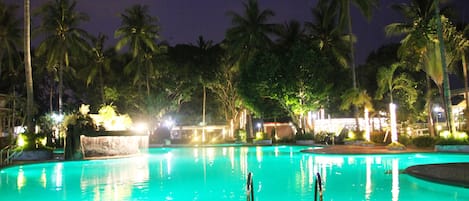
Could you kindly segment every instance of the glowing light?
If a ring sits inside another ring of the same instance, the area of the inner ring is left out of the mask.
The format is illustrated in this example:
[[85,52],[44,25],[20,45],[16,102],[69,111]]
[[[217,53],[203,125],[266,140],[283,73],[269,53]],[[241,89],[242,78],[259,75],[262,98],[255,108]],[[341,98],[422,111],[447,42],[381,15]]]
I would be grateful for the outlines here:
[[370,141],[370,130],[369,126],[370,128],[369,121],[369,112],[367,108],[365,108],[364,111],[365,128],[365,137],[366,141]]
[[365,194],[366,200],[370,200],[371,195],[372,191],[372,185],[371,174],[372,176],[371,166],[373,158],[371,157],[367,157],[366,160],[366,177]]
[[47,178],[46,171],[43,167],[41,175],[40,180],[44,189],[45,188],[47,187]]
[[24,173],[22,169],[20,169],[18,173],[17,182],[18,191],[19,190],[21,190],[24,186],[26,182],[26,176],[25,178]]
[[392,190],[391,188],[392,196],[392,201],[398,201],[399,199],[399,172],[398,159],[393,159],[392,162]]
[[163,124],[164,126],[168,128],[172,128],[175,124],[174,120],[173,120],[170,118],[169,118],[165,120]]
[[46,146],[47,142],[47,137],[42,138],[38,139],[41,145]]
[[173,156],[171,152],[169,152],[166,154],[167,166],[167,174],[170,175],[171,175],[171,160]]
[[26,136],[22,134],[18,136],[17,140],[17,144],[19,147],[23,147],[27,145]]
[[59,114],[53,113],[51,116],[51,117],[54,121],[56,124],[61,123],[63,121],[64,117],[64,116],[63,114]]
[[147,131],[148,131],[148,125],[147,123],[139,122],[141,123],[137,123],[134,125],[132,130],[138,133],[143,133]]
[[390,106],[390,110],[391,132],[391,141],[396,143],[398,142],[397,131],[396,114],[396,105],[392,103],[390,103],[389,108]]

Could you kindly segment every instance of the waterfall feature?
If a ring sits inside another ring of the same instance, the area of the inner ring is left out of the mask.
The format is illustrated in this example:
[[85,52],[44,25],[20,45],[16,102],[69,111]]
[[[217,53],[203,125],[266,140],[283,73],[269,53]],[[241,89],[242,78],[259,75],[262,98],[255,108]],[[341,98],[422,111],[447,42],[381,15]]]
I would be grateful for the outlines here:
[[128,132],[121,132],[114,131],[109,133],[108,131],[106,135],[96,136],[89,136],[81,135],[80,137],[82,154],[84,159],[91,158],[96,158],[119,157],[140,154],[141,150],[148,148],[149,139],[148,135],[135,135]]

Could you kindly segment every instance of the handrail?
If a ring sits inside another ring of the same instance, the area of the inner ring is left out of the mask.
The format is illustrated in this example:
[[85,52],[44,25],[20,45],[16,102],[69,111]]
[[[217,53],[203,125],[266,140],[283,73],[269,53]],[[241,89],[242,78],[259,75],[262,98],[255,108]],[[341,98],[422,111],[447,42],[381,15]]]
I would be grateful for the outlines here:
[[249,172],[247,177],[246,190],[246,196],[247,196],[246,200],[249,201],[254,201],[254,194],[253,183],[252,174],[253,173]]
[[[8,165],[10,164],[12,159],[16,156],[20,154],[22,152],[17,152],[13,149],[16,148],[12,145],[9,145],[0,150],[0,165]],[[5,160],[3,157],[4,153],[6,153],[6,155]]]
[[323,201],[323,196],[322,185],[322,181],[321,177],[319,173],[316,174],[315,189],[314,200],[317,201],[318,193],[319,190],[319,201]]

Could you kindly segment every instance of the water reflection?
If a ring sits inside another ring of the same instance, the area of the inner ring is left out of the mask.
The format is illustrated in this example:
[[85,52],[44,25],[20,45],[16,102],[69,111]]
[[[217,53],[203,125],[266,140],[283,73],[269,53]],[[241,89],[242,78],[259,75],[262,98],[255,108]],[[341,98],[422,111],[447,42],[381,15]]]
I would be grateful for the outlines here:
[[[85,194],[92,192],[93,200],[127,200],[131,198],[136,186],[137,188],[145,187],[145,183],[149,180],[148,158],[144,156],[128,159],[128,162],[118,161],[110,161],[110,164],[105,164],[103,168],[101,164],[92,164],[88,166],[82,166],[82,169],[80,177],[81,191]],[[171,171],[171,162],[168,162],[168,175]],[[167,154],[167,160],[171,161],[171,154]]]

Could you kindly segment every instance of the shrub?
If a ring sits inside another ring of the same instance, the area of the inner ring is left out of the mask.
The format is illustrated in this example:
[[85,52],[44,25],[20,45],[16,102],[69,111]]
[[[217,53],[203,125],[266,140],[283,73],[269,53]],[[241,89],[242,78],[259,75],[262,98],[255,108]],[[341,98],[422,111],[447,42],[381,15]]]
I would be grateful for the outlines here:
[[436,144],[439,145],[468,145],[469,143],[467,140],[467,139],[458,138],[454,138],[450,137],[451,138],[439,138],[436,140]]
[[386,143],[387,144],[391,143],[390,137],[387,138],[385,142],[384,139],[384,138],[386,134],[385,131],[374,131],[370,133],[370,141],[371,141],[378,144],[382,144]]
[[242,129],[238,129],[236,130],[235,131],[235,135],[234,133],[236,141],[241,142],[246,142],[246,131]]
[[419,136],[412,139],[412,144],[416,146],[417,147],[430,147],[434,146],[436,141],[435,138],[434,138],[430,136]]
[[314,139],[314,135],[312,133],[308,133],[300,134],[302,133],[297,133],[295,136],[295,140],[312,140]]
[[409,136],[404,134],[405,135],[399,135],[398,140],[398,142],[406,146],[412,143],[411,137],[410,139]]

